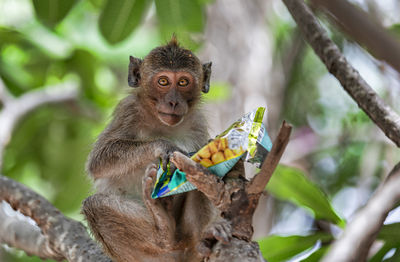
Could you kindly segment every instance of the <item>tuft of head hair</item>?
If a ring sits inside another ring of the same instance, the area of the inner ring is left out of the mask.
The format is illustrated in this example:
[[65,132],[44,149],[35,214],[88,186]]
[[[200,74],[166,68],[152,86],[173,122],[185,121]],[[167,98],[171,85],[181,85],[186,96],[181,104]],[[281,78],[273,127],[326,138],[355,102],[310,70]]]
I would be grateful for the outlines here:
[[173,46],[175,47],[179,47],[179,43],[177,39],[176,34],[174,33],[171,38],[171,39],[168,43],[167,45],[172,47]]
[[158,47],[152,50],[144,60],[144,62],[150,66],[152,70],[162,69],[179,70],[184,69],[190,71],[196,72],[201,70],[201,64],[199,60],[191,51],[180,46],[176,36],[174,34],[171,39],[166,45]]

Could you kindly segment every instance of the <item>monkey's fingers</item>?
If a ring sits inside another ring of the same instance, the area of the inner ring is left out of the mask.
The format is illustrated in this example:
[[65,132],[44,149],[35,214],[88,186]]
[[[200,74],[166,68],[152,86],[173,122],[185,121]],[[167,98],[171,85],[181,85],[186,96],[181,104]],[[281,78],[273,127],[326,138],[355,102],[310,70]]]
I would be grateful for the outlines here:
[[224,220],[222,220],[212,224],[210,227],[208,227],[204,233],[204,238],[207,239],[214,238],[219,241],[220,241],[225,244],[229,243],[232,235],[232,230],[231,225],[228,221]]
[[217,223],[213,229],[213,235],[217,240],[222,242],[225,244],[229,243],[232,235],[230,223]]
[[153,190],[154,184],[156,180],[157,170],[157,166],[154,164],[152,164],[148,166],[145,172],[145,174],[142,180],[142,183],[143,197],[145,201],[148,200],[152,200],[151,195]]
[[157,165],[153,163],[149,165],[148,165],[145,172],[145,176],[150,177],[155,180],[157,175]]
[[165,152],[164,152],[160,154],[160,158],[163,170],[167,170],[168,166],[168,164],[170,161],[170,154]]
[[176,168],[176,167],[171,161],[173,155],[174,154],[172,153],[176,151],[170,151],[172,152],[165,153],[160,155],[163,170],[167,170],[169,164],[170,173],[173,174],[175,172]]

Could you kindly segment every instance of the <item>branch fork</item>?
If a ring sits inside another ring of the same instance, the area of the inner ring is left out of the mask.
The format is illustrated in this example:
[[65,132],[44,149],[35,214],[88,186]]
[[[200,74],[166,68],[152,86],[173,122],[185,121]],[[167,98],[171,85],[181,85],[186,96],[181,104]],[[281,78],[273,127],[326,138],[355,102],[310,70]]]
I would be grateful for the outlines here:
[[[223,179],[211,174],[209,170],[179,152],[174,152],[171,161],[181,170],[186,173],[187,180],[191,183],[196,186],[199,191],[203,192],[219,211],[222,217],[231,223],[232,229],[233,241],[230,246],[225,246],[218,245],[213,248],[213,252],[211,256],[211,261],[226,261],[227,257],[231,257],[238,261],[238,257],[242,256],[241,261],[260,261],[260,253],[257,244],[250,241],[253,234],[252,218],[260,197],[279,162],[288,142],[292,127],[284,121],[277,137],[261,168],[260,172],[253,177],[252,180],[248,181],[241,177],[234,179],[229,178]],[[236,245],[244,245],[247,252],[245,257],[238,250]],[[241,170],[242,176],[244,170]],[[246,256],[251,253],[251,256]]]

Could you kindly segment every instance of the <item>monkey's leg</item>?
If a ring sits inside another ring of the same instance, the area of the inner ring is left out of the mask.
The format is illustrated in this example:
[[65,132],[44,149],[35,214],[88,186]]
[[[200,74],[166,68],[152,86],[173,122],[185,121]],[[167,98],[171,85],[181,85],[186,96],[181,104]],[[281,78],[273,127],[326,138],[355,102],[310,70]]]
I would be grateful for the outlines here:
[[129,199],[114,195],[96,194],[84,200],[82,210],[85,215],[92,232],[98,241],[102,242],[105,251],[116,261],[176,261],[177,252],[172,252],[165,247],[160,241],[160,239],[166,239],[159,230],[155,230],[155,224],[152,216],[142,204]]

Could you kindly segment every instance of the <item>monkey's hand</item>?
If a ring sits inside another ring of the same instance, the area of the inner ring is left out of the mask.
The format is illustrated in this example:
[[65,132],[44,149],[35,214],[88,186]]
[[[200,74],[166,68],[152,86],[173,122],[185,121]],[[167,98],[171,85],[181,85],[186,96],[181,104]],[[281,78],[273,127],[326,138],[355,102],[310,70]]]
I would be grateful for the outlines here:
[[184,155],[188,155],[188,153],[176,146],[172,143],[168,141],[164,140],[160,140],[161,145],[156,151],[156,156],[160,158],[162,163],[162,167],[165,171],[169,162],[170,164],[170,169],[172,173],[175,171],[176,167],[171,163],[170,163],[170,159],[173,153],[176,151],[183,153]]
[[202,238],[197,247],[198,252],[202,255],[206,257],[210,255],[212,248],[217,242],[218,241],[220,241],[225,244],[229,243],[231,239],[232,235],[232,230],[230,222],[224,219],[223,219],[216,221],[211,224],[207,227],[203,233],[203,234]]
[[158,235],[159,244],[160,248],[170,249],[174,246],[175,242],[174,236],[176,225],[176,223],[174,219],[163,204],[163,202],[158,199],[152,199],[151,194],[156,180],[157,168],[156,164],[151,164],[147,168],[144,176],[142,181],[143,195],[143,200],[149,212],[154,219],[155,229]]

